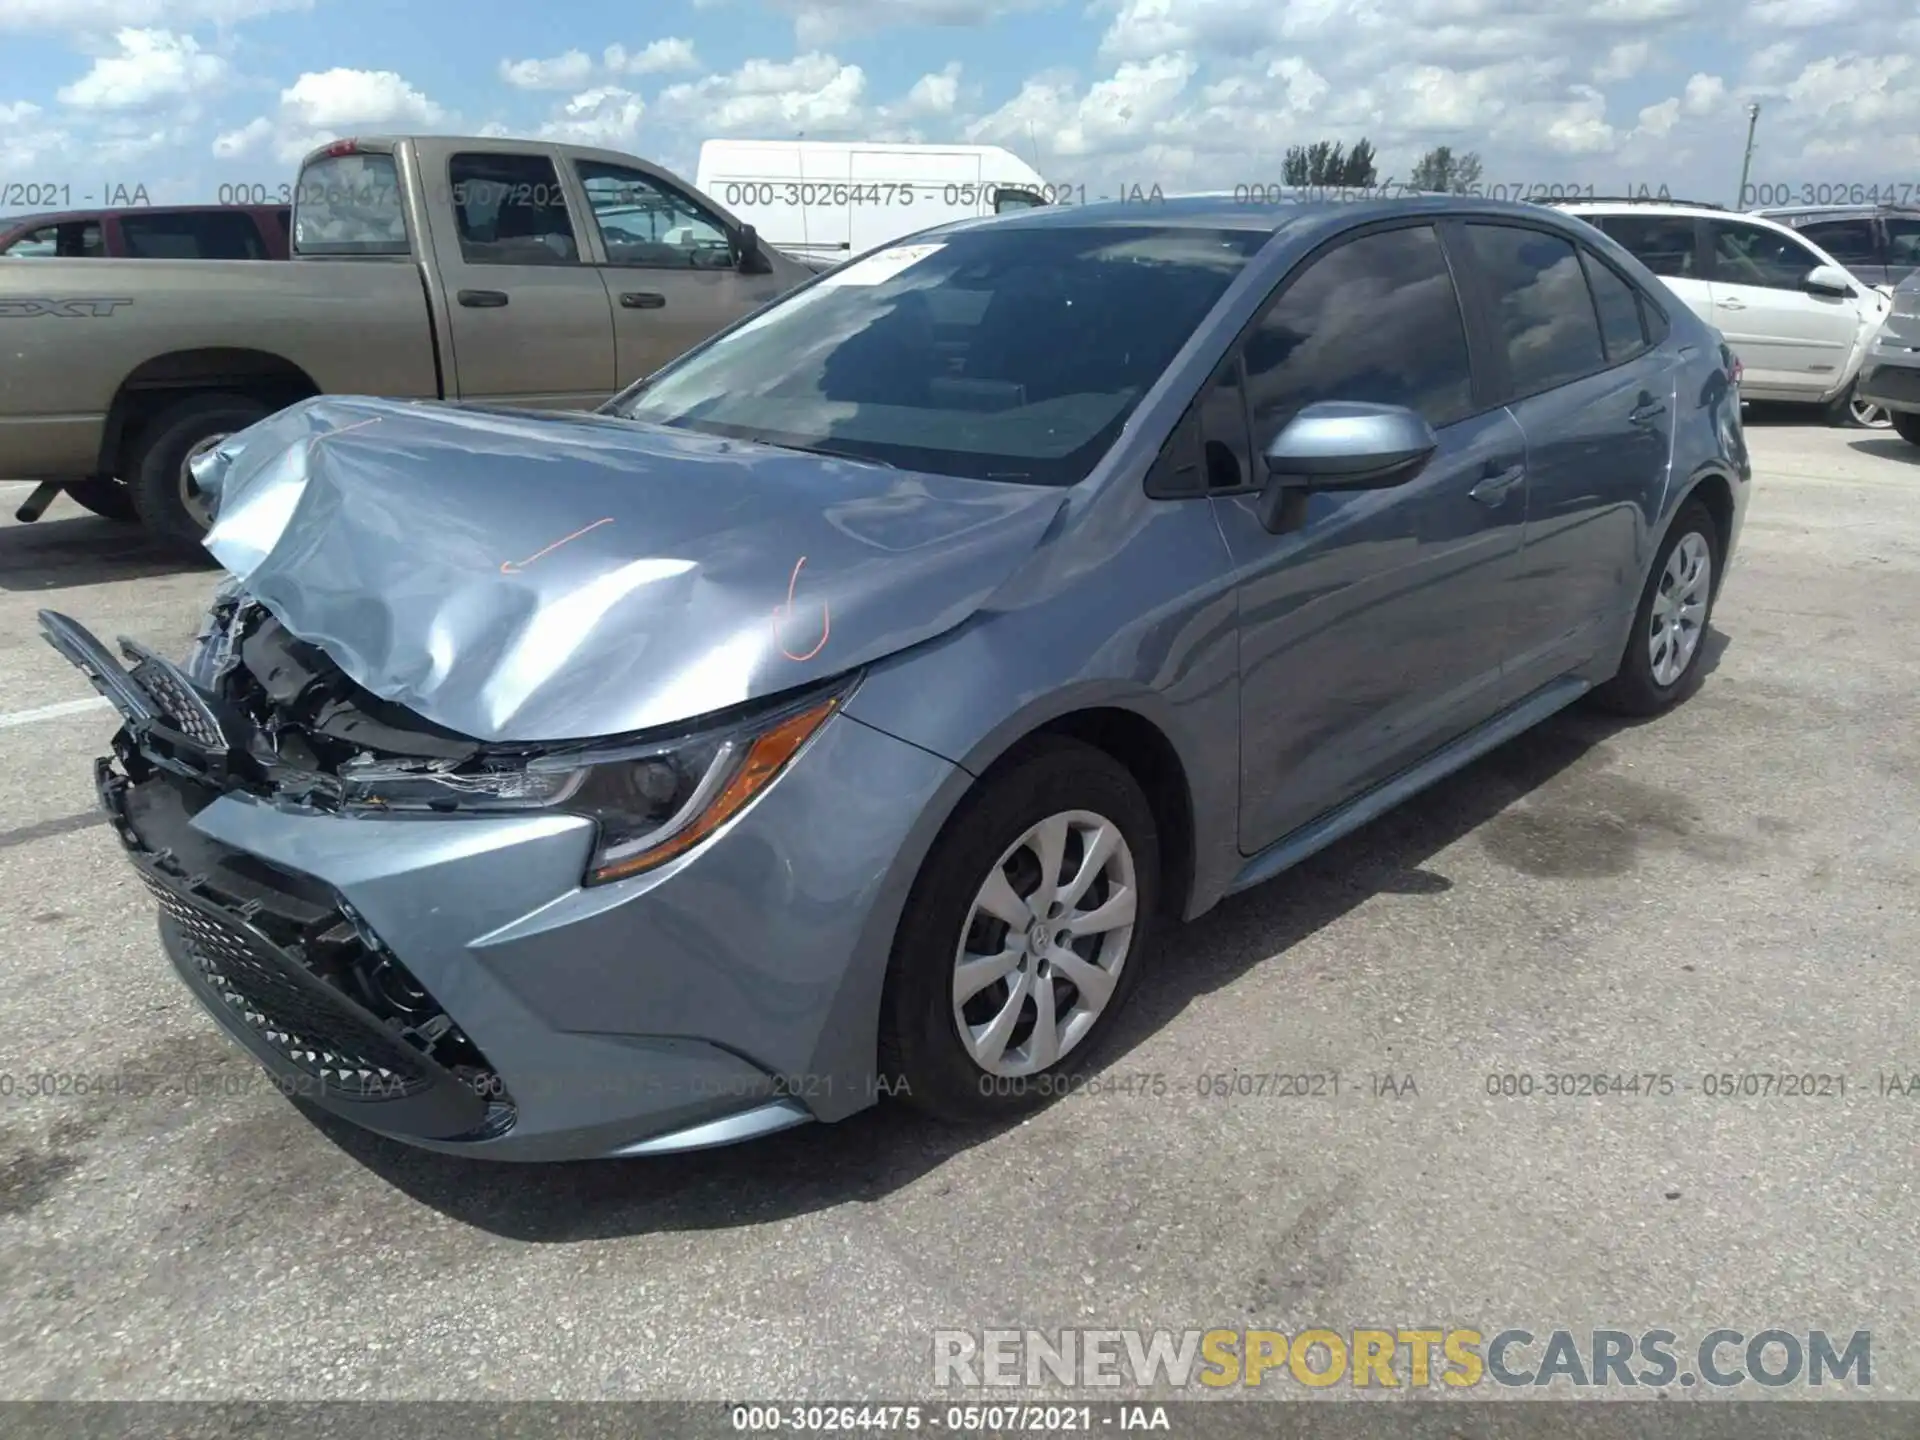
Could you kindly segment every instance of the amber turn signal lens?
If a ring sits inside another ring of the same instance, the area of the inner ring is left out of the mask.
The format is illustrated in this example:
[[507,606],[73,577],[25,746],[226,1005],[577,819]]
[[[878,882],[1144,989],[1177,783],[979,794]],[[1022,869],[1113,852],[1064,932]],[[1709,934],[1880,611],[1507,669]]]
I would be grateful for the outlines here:
[[700,815],[657,845],[590,872],[589,880],[598,883],[627,877],[659,865],[695,847],[745,806],[766,787],[838,707],[838,695],[809,709],[797,713],[757,737],[727,784]]

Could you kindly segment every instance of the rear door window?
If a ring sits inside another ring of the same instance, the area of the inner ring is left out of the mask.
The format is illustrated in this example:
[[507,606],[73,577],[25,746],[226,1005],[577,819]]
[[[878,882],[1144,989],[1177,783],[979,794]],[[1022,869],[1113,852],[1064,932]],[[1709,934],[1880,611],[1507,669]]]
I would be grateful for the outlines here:
[[1686,216],[1630,215],[1585,216],[1656,274],[1665,277],[1698,278],[1695,221]]
[[1649,348],[1650,342],[1646,327],[1643,303],[1637,291],[1599,258],[1583,250],[1581,256],[1593,296],[1607,358],[1610,364],[1622,363]]
[[471,265],[572,265],[580,262],[580,250],[559,178],[551,159],[541,155],[465,152],[450,157],[449,176],[459,242],[464,260]]
[[156,214],[123,214],[119,221],[123,245],[129,257],[157,259],[255,260],[270,258],[252,215],[244,211]]
[[1471,223],[1466,226],[1470,247],[1490,293],[1496,327],[1505,346],[1512,389],[1517,396],[1531,395],[1599,371],[1607,364],[1595,303],[1573,243],[1557,235],[1516,226]]

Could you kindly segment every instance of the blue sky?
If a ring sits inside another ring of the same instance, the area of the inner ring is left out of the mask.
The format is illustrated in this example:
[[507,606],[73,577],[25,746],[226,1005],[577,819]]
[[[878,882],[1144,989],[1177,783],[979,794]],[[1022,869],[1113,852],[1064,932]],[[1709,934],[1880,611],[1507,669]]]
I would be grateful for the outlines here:
[[306,145],[359,130],[550,135],[636,152],[691,175],[700,140],[714,135],[965,140],[1008,145],[1058,184],[1218,187],[1276,179],[1285,146],[1323,137],[1374,141],[1382,177],[1402,175],[1431,144],[1479,152],[1488,184],[1648,186],[1725,202],[1737,185],[1749,101],[1762,104],[1755,181],[1794,186],[1852,182],[1920,188],[1920,11],[1911,0],[954,0],[663,0],[645,5],[418,0],[404,8],[352,0],[0,0],[0,185],[67,185],[75,203],[111,184],[143,186],[152,200],[214,199],[220,185],[286,183]]

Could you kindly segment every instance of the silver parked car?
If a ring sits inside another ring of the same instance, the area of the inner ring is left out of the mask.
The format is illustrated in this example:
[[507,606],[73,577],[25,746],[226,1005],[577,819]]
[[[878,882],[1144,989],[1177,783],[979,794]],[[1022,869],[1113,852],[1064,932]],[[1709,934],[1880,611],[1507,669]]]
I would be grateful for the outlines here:
[[1739,533],[1750,478],[1729,352],[1653,275],[1597,230],[1545,208],[1450,198],[1248,207],[1219,198],[1039,210],[942,226],[823,274],[586,416],[321,396],[234,435],[195,468],[215,520],[205,545],[230,573],[184,667],[126,641],[121,662],[71,618],[43,611],[43,630],[126,718],[95,777],[128,855],[157,900],[165,951],[206,1008],[291,1091],[374,1130],[446,1152],[516,1159],[633,1155],[722,1143],[861,1110],[885,1092],[961,1120],[1021,1111],[1085,1072],[1153,955],[1155,931],[1266,879],[1582,696],[1645,715],[1681,700],[1701,676],[1704,631]]

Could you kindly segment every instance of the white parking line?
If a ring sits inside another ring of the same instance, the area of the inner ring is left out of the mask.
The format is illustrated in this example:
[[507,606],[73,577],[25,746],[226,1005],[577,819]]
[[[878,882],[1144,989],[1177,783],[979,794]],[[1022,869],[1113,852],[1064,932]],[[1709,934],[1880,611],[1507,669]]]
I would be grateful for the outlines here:
[[0,713],[0,729],[4,729],[77,714],[108,706],[110,702],[103,696],[97,695],[89,698],[67,701],[20,711]]

